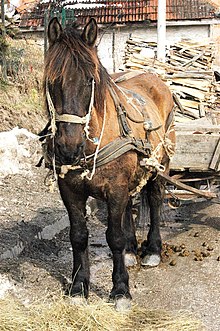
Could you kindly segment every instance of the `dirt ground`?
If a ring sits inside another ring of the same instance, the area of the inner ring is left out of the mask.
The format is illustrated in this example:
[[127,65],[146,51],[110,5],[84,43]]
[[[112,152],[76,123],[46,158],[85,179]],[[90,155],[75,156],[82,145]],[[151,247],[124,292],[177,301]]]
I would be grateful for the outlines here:
[[[220,327],[219,295],[220,291],[220,238],[219,234],[220,226],[220,205],[205,201],[198,201],[183,204],[177,209],[171,209],[165,204],[161,229],[164,246],[163,261],[158,268],[147,269],[139,267],[129,269],[131,291],[133,298],[133,303],[151,309],[166,309],[170,311],[188,311],[203,322],[205,330],[219,331]],[[47,172],[44,168],[37,168],[33,166],[28,174],[11,175],[1,179],[0,186],[1,213],[0,218],[0,286],[4,280],[9,281],[17,297],[24,302],[30,302],[63,289],[68,281],[71,274],[72,260],[71,248],[68,236],[67,218],[65,209],[60,199],[58,191],[51,193],[44,183]],[[111,275],[112,267],[111,254],[105,240],[105,206],[101,204],[98,209],[91,202],[88,208],[89,217],[91,274],[91,296],[95,294],[102,298],[107,298],[111,287]],[[145,239],[147,227],[138,229],[139,240]]]

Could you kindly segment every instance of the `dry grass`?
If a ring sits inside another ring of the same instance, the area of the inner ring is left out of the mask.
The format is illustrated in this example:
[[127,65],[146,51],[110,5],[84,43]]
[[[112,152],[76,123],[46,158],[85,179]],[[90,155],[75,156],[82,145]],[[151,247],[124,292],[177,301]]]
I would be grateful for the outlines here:
[[69,301],[61,297],[55,296],[51,302],[36,303],[25,306],[18,301],[11,297],[8,297],[0,300],[0,331],[45,331],[103,331],[132,330],[139,331],[143,330],[150,331],[156,330],[165,331],[201,331],[202,329],[200,322],[194,319],[185,313],[177,313],[173,314],[163,311],[156,310],[152,311],[135,306],[129,313],[124,314],[116,312],[112,304],[107,303],[100,299],[95,299],[89,304],[85,304],[81,306],[71,305]]
[[10,49],[8,57],[9,75],[9,80],[14,80],[15,84],[16,82],[22,91],[27,92],[33,89],[40,90],[41,88],[43,75],[44,61],[44,48],[42,42],[31,39],[22,39],[16,40],[10,40]]
[[24,40],[21,39],[17,40],[10,40],[11,54],[9,52],[9,57],[10,69],[7,83],[0,82],[0,109],[2,116],[2,120],[0,124],[0,131],[9,130],[16,126],[23,127],[35,133],[39,132],[44,126],[46,121],[43,107],[42,92],[42,84],[44,60],[43,53],[43,47],[37,42],[33,40]]

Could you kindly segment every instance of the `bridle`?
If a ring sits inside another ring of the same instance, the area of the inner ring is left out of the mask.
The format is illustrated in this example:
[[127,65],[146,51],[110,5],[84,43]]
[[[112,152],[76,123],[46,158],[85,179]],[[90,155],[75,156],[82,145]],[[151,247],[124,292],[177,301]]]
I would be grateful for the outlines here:
[[[86,139],[93,143],[96,147],[95,153],[93,155],[89,155],[88,158],[93,157],[93,167],[90,175],[89,171],[85,170],[83,175],[81,176],[91,180],[95,173],[96,161],[100,147],[101,142],[104,131],[105,122],[106,106],[105,102],[104,109],[104,115],[102,127],[101,132],[99,138],[95,137],[90,139],[89,125],[91,117],[92,110],[94,105],[95,83],[95,79],[92,79],[91,86],[91,94],[88,112],[85,116],[81,117],[76,115],[70,114],[58,114],[53,103],[49,90],[48,80],[46,80],[46,98],[48,106],[50,117],[50,125],[52,144],[53,149],[52,164],[54,175],[55,180],[57,180],[56,168],[55,159],[55,148],[54,150],[55,142],[55,136],[57,129],[56,122],[63,122],[75,124],[79,124],[84,125],[84,130]],[[77,166],[74,168],[82,168],[81,166]],[[74,167],[70,165],[72,171]]]
[[61,114],[61,115],[57,113],[50,94],[48,80],[46,80],[46,99],[48,104],[48,108],[50,116],[51,126],[51,131],[54,136],[57,129],[56,126],[56,122],[63,122],[77,124],[87,124],[84,126],[88,128],[88,127],[94,102],[94,98],[95,82],[93,78],[92,80],[92,84],[91,95],[88,113],[85,116],[81,117],[76,115],[70,114]]

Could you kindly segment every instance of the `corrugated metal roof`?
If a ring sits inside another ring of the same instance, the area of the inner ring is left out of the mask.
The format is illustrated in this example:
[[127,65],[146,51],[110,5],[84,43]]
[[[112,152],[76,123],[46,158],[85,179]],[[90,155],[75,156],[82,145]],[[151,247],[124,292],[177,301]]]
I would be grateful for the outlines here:
[[[98,1],[90,0],[67,0],[63,1],[43,0],[36,3],[35,9],[30,12],[23,13],[20,26],[38,26],[44,24],[44,12],[49,8],[54,8],[54,10],[61,12],[62,8],[68,9],[72,11],[74,16],[79,23],[85,23],[89,17],[95,17],[98,23],[125,23],[132,22],[157,21],[157,8],[158,0],[133,0],[129,1],[125,0],[117,1],[107,0],[103,1],[99,0]],[[219,5],[212,3],[215,1],[191,0],[167,0],[167,20],[190,20],[214,18]]]

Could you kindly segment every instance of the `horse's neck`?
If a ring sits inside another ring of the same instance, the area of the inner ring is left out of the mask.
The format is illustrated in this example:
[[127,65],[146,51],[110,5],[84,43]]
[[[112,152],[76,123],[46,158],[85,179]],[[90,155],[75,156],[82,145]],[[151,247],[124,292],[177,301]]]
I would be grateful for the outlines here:
[[120,134],[119,126],[118,121],[117,114],[114,101],[108,89],[107,88],[103,107],[104,108],[98,111],[94,106],[92,113],[91,119],[89,125],[89,140],[87,144],[87,148],[91,154],[93,153],[96,147],[90,140],[91,139],[98,143],[101,138],[100,148],[104,146],[110,142],[116,139]]

